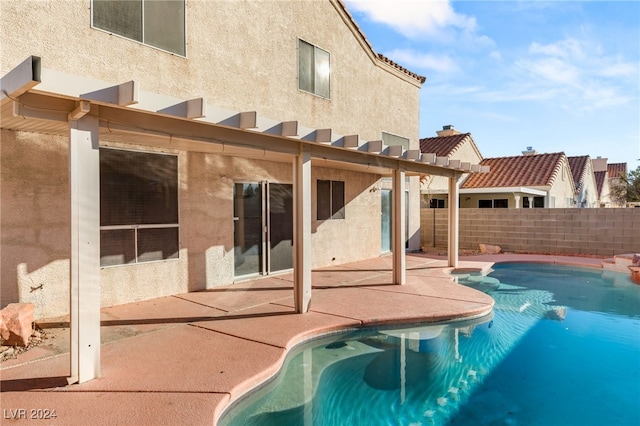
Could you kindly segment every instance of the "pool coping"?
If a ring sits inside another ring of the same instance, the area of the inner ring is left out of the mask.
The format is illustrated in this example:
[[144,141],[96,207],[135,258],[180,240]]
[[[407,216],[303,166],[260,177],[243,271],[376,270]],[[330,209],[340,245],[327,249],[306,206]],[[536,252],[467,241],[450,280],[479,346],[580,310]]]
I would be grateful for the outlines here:
[[[414,322],[432,323],[478,317],[489,314],[493,308],[493,300],[488,295],[455,283],[444,258],[422,254],[407,255],[407,285],[391,285],[391,258],[387,256],[339,266],[319,269],[313,272],[314,291],[309,314],[300,315],[293,312],[292,281],[290,274],[261,278],[203,292],[191,293],[102,309],[102,377],[84,384],[67,386],[63,381],[69,370],[69,352],[48,352],[44,347],[32,354],[0,365],[2,396],[0,405],[4,410],[56,408],[58,417],[51,424],[113,424],[115,419],[122,424],[156,423],[169,424],[215,424],[228,408],[252,390],[263,385],[278,374],[289,351],[306,341],[346,329]],[[495,263],[522,261],[597,267],[601,259],[551,256],[499,254],[461,257],[459,268],[488,269]]]

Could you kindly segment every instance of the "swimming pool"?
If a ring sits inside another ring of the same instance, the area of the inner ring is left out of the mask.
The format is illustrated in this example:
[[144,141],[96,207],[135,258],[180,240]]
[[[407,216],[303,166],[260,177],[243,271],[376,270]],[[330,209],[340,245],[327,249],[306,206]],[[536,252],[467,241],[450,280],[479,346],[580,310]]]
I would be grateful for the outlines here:
[[361,330],[329,336],[301,346],[288,355],[280,375],[228,411],[221,421],[222,425],[498,425],[635,425],[640,417],[640,286],[633,284],[626,274],[591,269],[542,264],[509,263],[496,265],[489,276],[467,274],[458,276],[459,282],[490,294],[497,301],[492,316],[461,322]]

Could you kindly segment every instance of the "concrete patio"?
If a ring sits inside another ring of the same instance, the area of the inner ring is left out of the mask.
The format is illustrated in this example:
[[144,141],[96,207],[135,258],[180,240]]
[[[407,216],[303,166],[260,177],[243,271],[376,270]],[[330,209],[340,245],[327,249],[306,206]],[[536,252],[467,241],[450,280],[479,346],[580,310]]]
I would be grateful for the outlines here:
[[[64,319],[39,322],[39,326],[57,336],[14,359],[1,363],[1,404],[4,424],[32,422],[31,410],[55,410],[56,417],[41,424],[87,425],[140,424],[195,425],[214,424],[229,404],[251,389],[272,377],[279,369],[289,349],[312,337],[341,329],[394,323],[433,322],[482,316],[492,311],[493,300],[485,294],[454,283],[447,273],[446,260],[418,255],[407,255],[407,285],[391,285],[391,257],[385,257],[313,271],[313,296],[308,314],[294,314],[292,274],[272,276],[207,291],[179,295],[102,309],[101,333],[102,341],[102,377],[84,384],[68,386],[66,379],[70,372],[68,324]],[[487,255],[462,259],[459,268],[489,268],[494,261],[524,260],[599,266],[600,259],[540,256]]]

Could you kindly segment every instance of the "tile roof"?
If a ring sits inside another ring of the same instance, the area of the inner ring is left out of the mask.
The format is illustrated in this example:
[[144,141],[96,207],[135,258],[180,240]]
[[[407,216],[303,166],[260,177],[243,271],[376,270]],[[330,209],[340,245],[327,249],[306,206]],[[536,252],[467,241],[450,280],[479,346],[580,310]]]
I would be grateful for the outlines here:
[[621,176],[621,175],[625,175],[626,177],[627,171],[627,163],[611,163],[607,164],[607,171],[610,179],[611,178],[617,178]]
[[383,55],[376,52],[362,30],[357,23],[351,14],[348,10],[343,0],[337,0],[336,2],[343,11],[354,27],[360,35],[362,39],[372,53],[381,61],[414,79],[422,83],[426,82],[426,77],[422,76],[410,71],[391,60]]
[[587,156],[578,156],[568,157],[569,164],[574,182],[577,187],[581,184],[584,178],[585,168],[590,158],[587,154]]
[[598,198],[600,198],[602,194],[603,185],[605,181],[606,178],[607,180],[607,171],[597,171],[599,172],[594,172],[594,176],[595,176]]
[[505,187],[546,186],[551,186],[562,164],[562,160],[565,156],[564,152],[532,155],[525,155],[509,157],[488,158],[484,160],[479,164],[490,167],[489,173],[477,173],[471,174],[467,180],[463,183],[462,188],[482,188]]
[[439,157],[447,157],[454,153],[463,143],[467,137],[470,137],[470,133],[466,133],[462,134],[458,134],[449,136],[444,136],[432,137],[420,139],[420,151],[423,153],[434,153]]

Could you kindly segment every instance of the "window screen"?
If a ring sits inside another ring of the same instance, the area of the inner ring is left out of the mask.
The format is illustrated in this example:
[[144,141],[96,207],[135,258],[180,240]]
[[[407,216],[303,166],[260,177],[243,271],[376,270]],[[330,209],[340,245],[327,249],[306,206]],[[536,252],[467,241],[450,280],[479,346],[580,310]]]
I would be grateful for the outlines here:
[[185,0],[93,0],[92,7],[92,22],[94,27],[174,53],[184,56],[186,52],[185,33]]
[[479,208],[491,208],[493,207],[492,200],[479,200],[478,205]]
[[174,258],[178,257],[179,234],[178,221],[178,192],[177,188],[178,170],[178,162],[176,156],[102,148],[100,152],[100,211],[101,233],[101,265],[105,266]]

